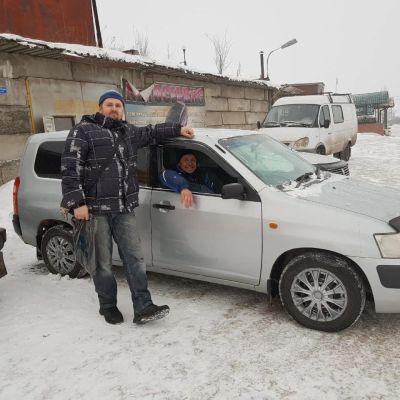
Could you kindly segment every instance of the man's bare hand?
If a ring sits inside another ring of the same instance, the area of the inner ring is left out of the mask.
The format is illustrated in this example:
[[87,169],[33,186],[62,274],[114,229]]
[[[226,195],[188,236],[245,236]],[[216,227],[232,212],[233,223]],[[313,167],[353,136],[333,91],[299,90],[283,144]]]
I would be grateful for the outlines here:
[[74,215],[75,219],[80,220],[89,220],[89,211],[87,206],[85,205],[74,209]]
[[181,130],[180,135],[184,137],[192,139],[194,135],[194,131],[193,128],[189,127],[182,127]]
[[188,189],[182,189],[180,193],[181,195],[181,203],[185,206],[183,207],[188,208],[192,207],[193,203],[193,197],[192,192]]

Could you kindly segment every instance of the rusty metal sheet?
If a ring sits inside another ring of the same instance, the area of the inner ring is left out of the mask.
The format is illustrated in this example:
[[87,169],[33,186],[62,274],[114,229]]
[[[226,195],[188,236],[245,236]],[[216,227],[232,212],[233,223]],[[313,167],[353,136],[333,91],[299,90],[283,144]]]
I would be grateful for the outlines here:
[[92,11],[91,0],[71,0],[65,1],[43,0],[0,0],[0,32],[17,34],[24,37],[37,39],[54,42],[71,43],[76,43],[86,45],[96,46],[96,42]]

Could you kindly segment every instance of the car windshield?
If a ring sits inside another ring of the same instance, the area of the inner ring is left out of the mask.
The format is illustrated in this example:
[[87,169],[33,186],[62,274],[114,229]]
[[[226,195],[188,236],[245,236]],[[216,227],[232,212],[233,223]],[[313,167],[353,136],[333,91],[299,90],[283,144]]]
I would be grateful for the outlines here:
[[318,105],[306,104],[290,104],[288,105],[284,105],[276,106],[272,107],[267,116],[263,124],[263,127],[271,128],[272,127],[289,126],[296,127],[300,126],[305,127],[315,127],[317,123],[317,119],[319,107]]
[[310,177],[314,172],[314,167],[291,150],[284,145],[268,136],[268,135],[258,133],[253,135],[240,136],[219,140],[220,144],[238,159],[259,178],[266,184],[271,186],[278,187],[283,184],[292,181],[302,181]]

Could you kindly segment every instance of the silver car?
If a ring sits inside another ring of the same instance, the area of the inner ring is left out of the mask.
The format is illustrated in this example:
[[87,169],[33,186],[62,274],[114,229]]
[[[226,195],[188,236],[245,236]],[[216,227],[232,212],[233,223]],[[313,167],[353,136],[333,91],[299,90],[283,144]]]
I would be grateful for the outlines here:
[[[320,170],[303,159],[295,152],[266,135],[249,131],[218,129],[197,129],[193,140],[179,138],[139,150],[137,167],[140,184],[140,205],[136,210],[148,270],[264,292],[270,297],[279,296],[287,312],[298,322],[309,328],[327,331],[337,331],[351,326],[363,311],[367,292],[371,294],[377,312],[400,312],[400,195],[395,191]],[[61,198],[60,158],[67,132],[32,135],[28,142],[14,190],[14,227],[25,243],[35,246],[51,272],[65,274],[75,277],[82,273],[80,265],[75,262],[71,240],[71,223],[62,219],[58,211]],[[173,168],[177,162],[177,155],[181,149],[189,149],[196,154],[201,166],[211,169],[223,184],[221,194],[194,193],[194,207],[187,209],[180,203],[180,195],[162,186],[159,177],[164,169]],[[116,248],[113,262],[120,264]]]

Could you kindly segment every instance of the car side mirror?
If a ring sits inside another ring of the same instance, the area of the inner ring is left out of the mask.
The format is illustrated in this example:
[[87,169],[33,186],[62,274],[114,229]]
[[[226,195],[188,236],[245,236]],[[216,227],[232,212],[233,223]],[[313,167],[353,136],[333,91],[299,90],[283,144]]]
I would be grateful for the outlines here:
[[261,122],[259,121],[257,121],[257,128],[260,129],[261,127]]
[[231,183],[223,186],[221,192],[221,197],[224,199],[237,199],[241,200],[243,199],[244,189],[243,185],[239,183]]
[[324,123],[323,127],[325,128],[329,128],[330,124],[331,121],[329,120],[325,120]]

